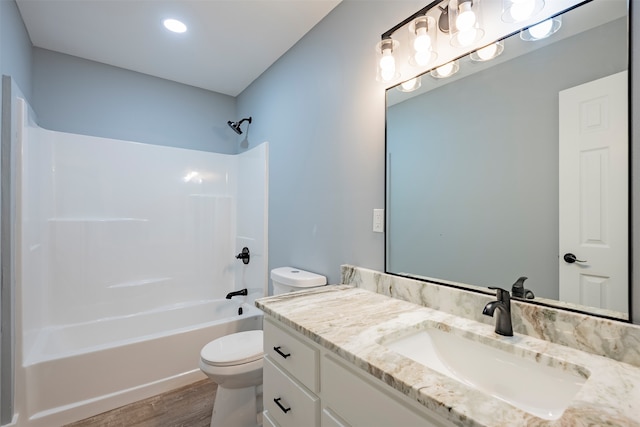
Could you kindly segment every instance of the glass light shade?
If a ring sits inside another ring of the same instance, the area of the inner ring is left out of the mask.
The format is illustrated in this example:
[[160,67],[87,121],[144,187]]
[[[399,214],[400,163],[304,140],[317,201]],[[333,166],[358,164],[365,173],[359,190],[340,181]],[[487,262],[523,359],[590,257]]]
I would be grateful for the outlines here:
[[377,80],[387,82],[393,80],[399,76],[396,65],[396,60],[393,53],[399,46],[399,42],[390,38],[379,41],[376,46],[377,72]]
[[402,92],[411,92],[416,90],[421,87],[421,77],[419,76],[412,79],[406,81],[397,86],[397,89]]
[[470,54],[470,59],[479,62],[488,61],[497,57],[503,52],[504,48],[504,41],[500,41],[486,46],[475,51]]
[[409,63],[414,66],[423,67],[428,65],[437,59],[437,54],[434,49],[437,42],[437,28],[435,18],[428,16],[421,16],[412,21],[408,26],[409,36],[409,41],[412,47],[409,57]]
[[484,30],[482,26],[482,19],[481,0],[450,0],[448,5],[449,25],[451,40],[451,44],[456,47],[466,47],[482,39],[484,35]]
[[430,72],[431,76],[435,78],[446,78],[451,76],[456,73],[459,69],[459,64],[457,59],[448,63],[442,65],[434,69]]
[[458,15],[456,19],[456,28],[460,31],[467,31],[475,25],[477,18],[475,13],[472,9],[472,2],[467,1],[460,3],[458,10]]
[[509,23],[520,22],[530,18],[536,15],[544,8],[545,4],[544,0],[503,0],[502,16],[502,20]]
[[562,16],[557,16],[544,21],[543,21],[524,30],[520,31],[520,39],[527,41],[534,41],[543,39],[548,37],[557,32],[561,28],[562,24]]

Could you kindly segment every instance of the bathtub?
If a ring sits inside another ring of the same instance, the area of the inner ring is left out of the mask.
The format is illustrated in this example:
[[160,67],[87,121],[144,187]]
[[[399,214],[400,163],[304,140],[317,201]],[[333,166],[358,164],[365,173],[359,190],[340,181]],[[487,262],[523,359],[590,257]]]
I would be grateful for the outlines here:
[[26,417],[19,413],[19,426],[59,426],[84,418],[206,378],[198,368],[200,349],[211,340],[233,332],[262,329],[262,312],[256,307],[233,300],[215,300],[179,305],[129,316],[102,319],[86,323],[51,327],[38,331],[29,352],[24,358],[24,393]]

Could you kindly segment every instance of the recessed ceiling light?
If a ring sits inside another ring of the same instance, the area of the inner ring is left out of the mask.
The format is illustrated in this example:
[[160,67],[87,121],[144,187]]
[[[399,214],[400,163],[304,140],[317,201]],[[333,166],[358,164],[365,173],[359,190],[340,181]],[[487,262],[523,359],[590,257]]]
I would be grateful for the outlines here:
[[176,33],[182,33],[186,32],[187,29],[186,25],[182,22],[178,20],[174,19],[165,19],[163,22],[164,26],[169,30]]

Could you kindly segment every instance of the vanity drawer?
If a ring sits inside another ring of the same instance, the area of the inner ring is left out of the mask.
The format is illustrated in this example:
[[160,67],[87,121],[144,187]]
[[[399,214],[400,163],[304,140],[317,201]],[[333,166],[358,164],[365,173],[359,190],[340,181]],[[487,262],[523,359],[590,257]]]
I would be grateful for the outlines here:
[[345,425],[375,427],[401,426],[442,427],[454,427],[451,423],[415,403],[408,403],[405,396],[378,380],[362,373],[349,366],[332,356],[325,356],[322,360],[322,396],[323,412],[329,412],[325,415],[337,414],[331,419],[323,414],[323,426],[341,426]]
[[275,362],[290,373],[294,377],[312,391],[317,393],[319,390],[319,376],[318,372],[319,358],[319,351],[306,344],[291,334],[282,329],[267,318],[265,318],[264,325],[264,352]]
[[263,391],[264,407],[269,417],[281,427],[314,427],[318,425],[320,401],[318,397],[308,391],[294,380],[289,377],[287,373],[270,360],[268,356],[264,358],[263,377]]

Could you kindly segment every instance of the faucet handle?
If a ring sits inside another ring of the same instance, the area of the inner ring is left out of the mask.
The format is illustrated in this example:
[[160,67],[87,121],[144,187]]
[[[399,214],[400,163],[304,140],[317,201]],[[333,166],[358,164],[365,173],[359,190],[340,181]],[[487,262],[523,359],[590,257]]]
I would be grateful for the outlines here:
[[510,300],[510,296],[509,291],[503,289],[499,287],[488,287],[488,289],[495,290],[496,290],[496,294],[497,298],[498,301],[509,302]]

